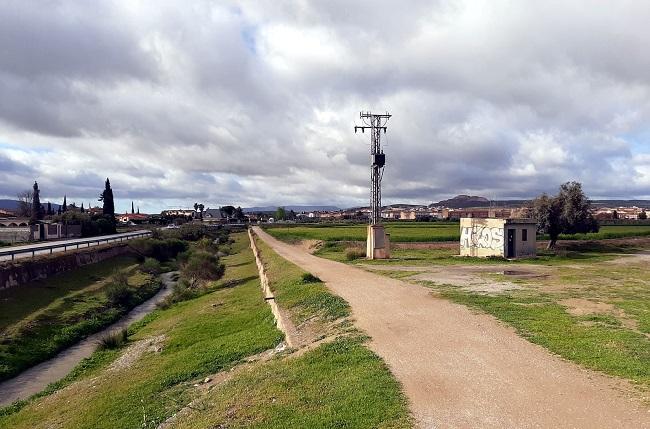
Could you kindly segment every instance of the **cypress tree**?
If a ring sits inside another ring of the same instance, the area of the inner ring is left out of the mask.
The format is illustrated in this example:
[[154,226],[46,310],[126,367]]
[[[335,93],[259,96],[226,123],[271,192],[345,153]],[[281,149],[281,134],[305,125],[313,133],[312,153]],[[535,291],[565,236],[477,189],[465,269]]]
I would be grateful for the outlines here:
[[51,204],[48,200],[47,207],[47,215],[50,216],[54,214],[52,208]]
[[40,191],[37,182],[35,181],[33,188],[32,211],[31,221],[35,223],[37,221],[43,219],[44,215],[43,211],[43,207],[40,202]]
[[105,183],[105,187],[104,191],[100,195],[99,201],[103,201],[103,212],[104,216],[107,216],[114,220],[115,210],[114,206],[114,202],[113,191],[112,191],[109,179],[107,178]]
[[80,212],[83,213],[85,212],[84,205],[83,201],[80,208]]
[[134,207],[134,202],[132,201],[131,215],[132,214],[136,213],[135,212]]
[[61,210],[62,212],[66,212],[67,208],[67,204],[66,195],[64,195],[63,206],[62,204]]

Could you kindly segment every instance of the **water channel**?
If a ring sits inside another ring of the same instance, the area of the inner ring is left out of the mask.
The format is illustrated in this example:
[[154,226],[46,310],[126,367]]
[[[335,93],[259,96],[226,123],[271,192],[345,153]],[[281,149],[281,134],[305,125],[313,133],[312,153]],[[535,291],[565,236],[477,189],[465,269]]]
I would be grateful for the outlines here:
[[103,330],[91,335],[74,345],[62,351],[54,357],[26,370],[15,377],[0,383],[0,407],[9,405],[20,399],[25,399],[43,390],[50,384],[63,378],[82,360],[90,356],[95,350],[100,339],[111,332],[118,331],[141,319],[155,309],[157,304],[172,292],[176,272],[169,272],[161,275],[163,286],[153,297],[134,308],[121,319]]

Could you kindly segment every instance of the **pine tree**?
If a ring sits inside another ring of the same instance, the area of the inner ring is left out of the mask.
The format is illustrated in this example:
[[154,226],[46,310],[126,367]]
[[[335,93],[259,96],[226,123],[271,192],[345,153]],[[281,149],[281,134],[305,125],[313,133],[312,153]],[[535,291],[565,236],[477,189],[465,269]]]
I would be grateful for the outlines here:
[[137,209],[137,214],[140,214],[139,205]]
[[66,212],[67,208],[67,204],[66,195],[64,195],[63,206],[62,204],[61,210],[62,212]]
[[134,203],[132,200],[131,214],[134,214],[135,212],[134,207]]
[[33,186],[32,212],[31,221],[35,223],[36,222],[43,219],[44,215],[43,211],[43,207],[40,202],[40,191],[36,180]]
[[83,213],[85,212],[84,205],[83,201],[80,208],[80,212]]

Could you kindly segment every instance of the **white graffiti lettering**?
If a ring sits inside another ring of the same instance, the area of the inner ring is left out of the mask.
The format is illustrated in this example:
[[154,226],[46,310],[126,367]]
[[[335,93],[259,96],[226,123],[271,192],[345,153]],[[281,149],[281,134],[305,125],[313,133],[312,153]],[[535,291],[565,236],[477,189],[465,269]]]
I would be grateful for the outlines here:
[[497,250],[503,249],[504,245],[504,234],[502,228],[494,227],[472,226],[474,227],[465,227],[461,228],[461,235],[460,244],[461,248],[483,248]]

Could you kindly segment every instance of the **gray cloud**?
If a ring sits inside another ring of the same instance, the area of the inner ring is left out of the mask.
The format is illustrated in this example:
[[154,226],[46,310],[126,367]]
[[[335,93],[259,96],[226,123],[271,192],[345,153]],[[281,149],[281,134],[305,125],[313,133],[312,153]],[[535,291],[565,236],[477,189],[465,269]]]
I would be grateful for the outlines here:
[[363,205],[367,199],[369,135],[352,133],[359,109],[393,112],[385,142],[389,162],[384,177],[386,201],[428,202],[459,193],[476,193],[498,198],[520,198],[554,190],[565,180],[580,180],[591,195],[601,197],[650,197],[649,120],[650,10],[639,2],[622,2],[598,9],[588,2],[476,2],[444,0],[410,2],[408,7],[391,2],[340,2],[243,2],[236,5],[210,2],[119,3],[107,2],[5,2],[0,9],[0,140],[12,146],[0,146],[1,194],[10,196],[37,177],[45,195],[95,200],[106,176],[110,176],[120,202],[135,200],[142,206],[154,210],[201,200],[210,204],[326,203],[344,205]]

